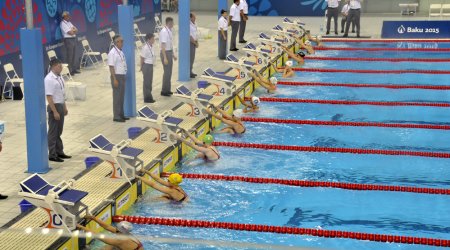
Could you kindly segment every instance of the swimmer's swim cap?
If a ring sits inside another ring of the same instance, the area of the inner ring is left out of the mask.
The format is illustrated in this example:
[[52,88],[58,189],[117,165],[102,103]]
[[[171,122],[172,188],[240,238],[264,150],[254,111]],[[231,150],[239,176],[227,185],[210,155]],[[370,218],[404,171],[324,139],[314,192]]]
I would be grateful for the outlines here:
[[305,45],[311,45],[311,43],[308,39],[306,42],[305,40]]
[[273,85],[276,85],[278,81],[276,77],[272,77],[271,76],[270,81]]
[[123,221],[117,224],[117,230],[122,233],[125,234],[127,234],[131,232],[133,228],[133,225],[130,223],[126,221]]
[[258,97],[254,96],[252,98],[252,103],[257,106],[258,104],[259,106],[260,100]]
[[300,51],[299,53],[298,51],[298,55],[302,56],[300,57],[305,57],[306,56],[304,52]]
[[318,35],[317,38],[318,40],[322,40],[322,36]]
[[285,66],[292,67],[293,63],[293,62],[289,60],[289,62],[288,60],[285,64],[287,65]]
[[171,174],[168,178],[169,183],[170,183],[174,185],[180,185],[178,184],[182,183],[183,179],[181,175],[177,173],[175,173]]
[[206,144],[212,144],[214,141],[214,137],[212,135],[208,134],[209,135],[205,135],[204,139],[203,137],[203,142]]

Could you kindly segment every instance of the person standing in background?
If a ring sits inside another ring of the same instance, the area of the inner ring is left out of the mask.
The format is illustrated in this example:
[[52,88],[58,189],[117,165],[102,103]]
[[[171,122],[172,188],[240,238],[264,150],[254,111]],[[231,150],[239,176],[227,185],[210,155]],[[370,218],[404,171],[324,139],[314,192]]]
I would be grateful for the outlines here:
[[122,50],[123,44],[123,38],[119,35],[115,35],[113,38],[114,45],[111,49],[108,55],[108,63],[111,76],[111,83],[113,91],[113,121],[118,122],[124,122],[129,119],[124,116],[124,104],[125,88],[125,84],[127,69],[126,59],[124,54]]
[[348,19],[348,14],[350,9],[349,0],[345,0],[345,4],[346,3],[343,7],[341,11],[342,16],[341,25],[341,33],[344,33],[345,27],[345,25],[347,21],[352,23],[352,33],[355,33],[355,23],[353,21],[349,20]]
[[248,3],[245,1],[247,0],[240,0],[240,5],[239,3],[240,11],[240,15],[241,17],[239,31],[239,43],[245,43],[247,42],[244,38],[246,28],[246,24],[248,20]]
[[59,59],[52,59],[50,63],[50,71],[44,79],[45,87],[45,93],[48,105],[47,104],[48,120],[48,138],[49,160],[56,162],[64,162],[64,159],[68,159],[72,157],[65,154],[63,150],[64,149],[61,137],[63,131],[65,116],[68,116],[68,110],[65,101],[65,87],[64,80],[61,76],[62,64]]
[[222,9],[221,12],[221,16],[218,21],[218,35],[219,47],[219,51],[218,56],[219,54],[219,59],[224,60],[226,59],[226,55],[227,49],[226,51],[227,45],[227,32],[229,24],[228,25],[228,20],[227,16],[228,14],[226,10]]
[[165,21],[166,26],[160,30],[159,36],[161,52],[161,61],[162,59],[164,73],[163,74],[162,86],[161,95],[169,97],[174,93],[171,90],[171,82],[173,63],[174,59],[176,62],[177,58],[173,52],[173,35],[172,31],[173,25],[173,18],[167,17]]
[[334,19],[334,23],[335,29],[334,29],[336,36],[338,33],[338,17],[339,13],[338,9],[340,0],[325,0],[325,3],[326,1],[328,5],[327,10],[327,29],[326,34],[329,35],[330,31],[331,21],[332,17]]
[[74,75],[72,74],[80,73],[75,65],[75,55],[77,43],[76,35],[78,31],[76,27],[70,22],[71,17],[68,11],[64,11],[62,14],[63,19],[60,24],[60,28],[64,39],[64,45],[66,53],[66,59],[69,69],[70,74]]
[[154,34],[150,33],[145,36],[146,43],[142,46],[141,52],[140,69],[143,74],[143,97],[145,103],[154,103],[155,101],[152,96],[153,69],[155,60],[155,53],[153,45],[155,41]]
[[197,76],[194,72],[193,74],[193,66],[195,58],[196,52],[196,47],[197,49],[199,45],[198,40],[198,33],[197,26],[195,22],[196,20],[196,16],[192,13],[190,13],[190,76],[191,78],[195,78]]
[[239,51],[236,47],[236,40],[240,24],[241,18],[241,12],[239,7],[240,1],[241,0],[234,0],[234,2],[230,9],[229,16],[229,24],[231,24],[232,31],[230,45],[230,51]]
[[350,8],[349,13],[347,19],[345,32],[343,37],[348,37],[348,33],[350,26],[351,22],[355,23],[357,36],[359,39],[360,35],[360,17],[361,1],[363,0],[350,0],[349,4]]

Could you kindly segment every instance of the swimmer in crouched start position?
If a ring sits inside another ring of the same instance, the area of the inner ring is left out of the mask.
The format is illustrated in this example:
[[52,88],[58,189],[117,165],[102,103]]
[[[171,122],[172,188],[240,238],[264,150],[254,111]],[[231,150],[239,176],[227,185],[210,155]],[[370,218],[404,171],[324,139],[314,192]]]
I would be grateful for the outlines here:
[[238,117],[233,114],[232,116],[228,115],[226,111],[223,110],[216,106],[212,105],[212,107],[216,109],[221,115],[219,115],[207,109],[205,109],[205,113],[206,112],[217,119],[223,122],[223,123],[228,126],[224,128],[217,132],[218,133],[227,133],[236,135],[239,134],[243,134],[246,132],[246,128],[240,118]]
[[248,75],[255,79],[260,85],[266,89],[268,93],[275,93],[277,86],[278,81],[276,77],[272,77],[268,80],[263,77],[258,71],[254,70],[252,71],[254,72],[248,72]]
[[183,129],[180,130],[185,134],[185,135],[191,139],[191,141],[185,139],[177,134],[177,139],[183,142],[188,146],[199,152],[197,153],[196,159],[200,158],[210,162],[219,160],[220,158],[220,154],[216,147],[212,146],[212,145],[214,141],[214,137],[210,134],[204,136],[203,141],[201,141],[193,135]]
[[254,96],[251,97],[251,101],[247,101],[243,99],[240,95],[236,95],[241,103],[242,103],[244,107],[242,111],[245,113],[255,112],[259,111],[259,108],[260,100],[258,97]]
[[178,185],[182,183],[183,179],[181,175],[177,173],[170,174],[167,181],[161,178],[155,174],[147,170],[141,169],[141,173],[146,173],[152,177],[154,181],[152,181],[140,176],[135,176],[147,185],[165,194],[161,197],[163,197],[173,201],[181,203],[188,200],[188,196],[184,190]]

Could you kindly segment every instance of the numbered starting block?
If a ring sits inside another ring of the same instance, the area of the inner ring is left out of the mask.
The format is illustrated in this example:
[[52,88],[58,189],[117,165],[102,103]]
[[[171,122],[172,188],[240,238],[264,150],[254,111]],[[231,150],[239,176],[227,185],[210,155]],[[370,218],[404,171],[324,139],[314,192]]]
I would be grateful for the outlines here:
[[269,44],[273,46],[282,46],[280,45],[288,46],[293,43],[293,38],[290,37],[286,35],[268,36],[268,35],[264,33],[260,33],[258,39],[265,43],[265,44]]
[[45,210],[49,217],[47,224],[44,226],[47,228],[60,228],[65,229],[68,231],[75,230],[77,223],[85,214],[80,214],[84,212],[88,213],[88,206],[80,201],[89,193],[72,188],[75,182],[74,180],[64,181],[55,186],[51,185],[43,178],[38,174],[34,174],[20,182],[20,188],[19,195],[32,204]]
[[[192,107],[192,111],[188,116],[205,118],[205,114],[202,114],[201,110],[205,109],[206,107],[203,103],[209,104],[209,103],[214,97],[215,96],[204,94],[201,93],[204,91],[204,88],[196,89],[192,92],[186,86],[182,85],[180,85],[176,90],[177,92],[173,95],[178,97],[187,98],[186,102]],[[218,88],[218,91],[216,92],[218,96],[223,95],[221,92],[221,89]],[[207,87],[209,83],[205,81],[200,84]],[[225,90],[222,91],[225,92]]]
[[131,180],[136,179],[136,173],[138,169],[143,167],[143,161],[137,157],[144,151],[141,149],[130,147],[129,146],[131,143],[131,139],[123,140],[116,145],[113,144],[104,136],[100,134],[90,140],[90,146],[88,150],[95,153],[109,156],[108,162],[112,165],[112,172],[110,178],[117,179],[125,179],[131,184]]
[[[239,59],[237,58],[232,54],[228,54],[226,58],[225,63],[229,64],[230,66],[238,71],[241,79],[244,78],[250,78],[247,73],[248,69],[252,69],[254,66],[258,65],[262,65],[263,67],[267,66],[268,62],[267,58],[261,54],[256,54],[254,55],[248,54],[247,57],[243,57]],[[248,60],[253,57],[255,58],[255,62]]]
[[297,36],[301,37],[303,35],[303,31],[299,30],[300,29],[290,28],[285,28],[280,25],[276,25],[276,26],[272,28],[272,32],[273,31],[280,34],[286,35]]
[[[138,110],[138,114],[137,119],[143,121],[150,123],[155,126],[150,126],[150,128],[155,130],[158,134],[154,142],[157,143],[164,143],[169,144],[173,146],[177,143],[177,141],[174,136],[179,125],[184,120],[173,116],[173,111],[171,110],[166,111],[161,114],[158,114],[152,110],[147,106],[145,106]],[[200,110],[198,110],[199,116],[200,114]]]
[[261,55],[267,56],[268,57],[272,56],[272,58],[274,53],[276,57],[282,53],[282,49],[279,46],[265,45],[256,46],[256,45],[252,43],[248,43],[243,49],[245,51],[250,54],[254,56],[261,57]]
[[236,89],[234,82],[237,79],[245,78],[245,75],[242,75],[242,71],[239,71],[238,76],[234,77],[223,75],[225,74],[220,74],[216,72],[212,69],[207,67],[206,71],[205,69],[202,76],[201,74],[201,78],[207,80],[209,84],[212,84],[216,86],[221,94],[225,95],[231,95]]

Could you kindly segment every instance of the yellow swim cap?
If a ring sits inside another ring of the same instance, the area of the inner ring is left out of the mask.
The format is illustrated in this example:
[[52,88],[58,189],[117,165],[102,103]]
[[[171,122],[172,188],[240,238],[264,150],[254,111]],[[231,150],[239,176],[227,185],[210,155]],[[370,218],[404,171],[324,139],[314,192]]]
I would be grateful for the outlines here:
[[214,141],[214,137],[212,135],[208,134],[209,135],[205,135],[204,139],[203,137],[203,142],[206,144],[212,144]]
[[170,183],[174,185],[180,185],[178,184],[182,183],[183,179],[181,175],[177,173],[175,173],[171,174],[168,178],[169,183]]

